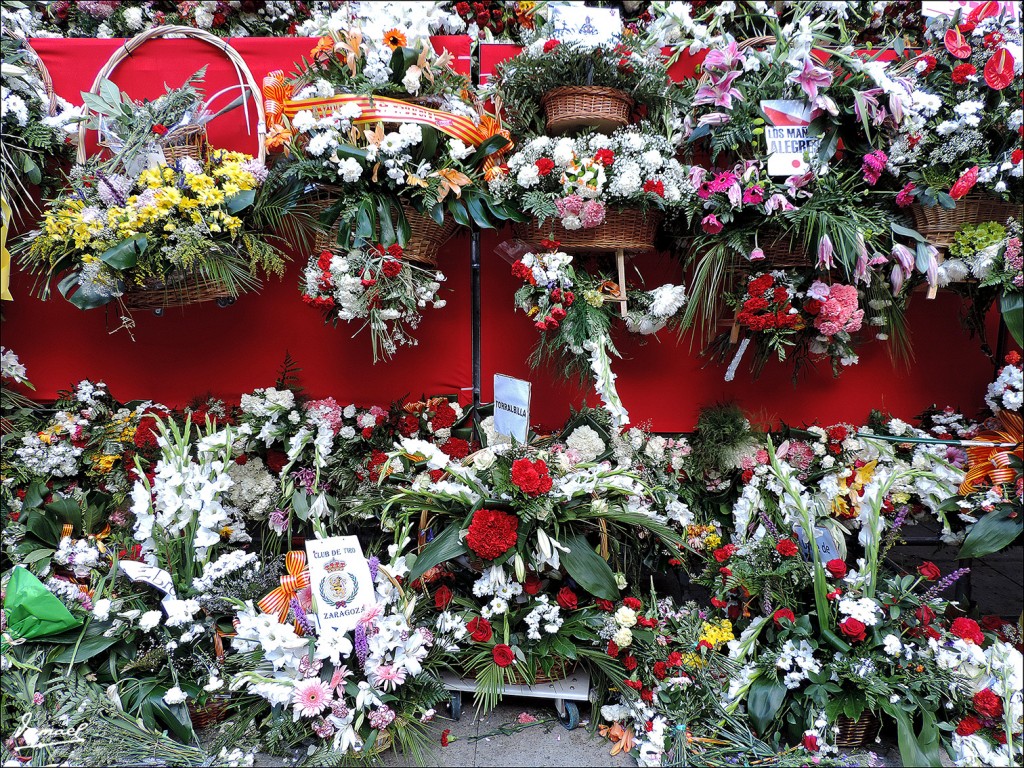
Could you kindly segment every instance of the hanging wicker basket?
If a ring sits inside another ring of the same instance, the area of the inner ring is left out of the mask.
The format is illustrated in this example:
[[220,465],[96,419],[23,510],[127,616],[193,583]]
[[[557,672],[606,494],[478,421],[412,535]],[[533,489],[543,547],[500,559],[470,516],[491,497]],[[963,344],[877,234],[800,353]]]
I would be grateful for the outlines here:
[[816,257],[807,251],[801,239],[779,229],[768,228],[759,231],[757,242],[765,257],[763,260],[752,261],[741,258],[735,262],[734,269],[737,275],[745,276],[762,271],[807,268],[815,266]]
[[877,717],[869,711],[864,711],[857,720],[853,720],[841,714],[837,720],[838,732],[835,745],[841,749],[854,749],[862,747],[875,739],[878,735],[880,728],[880,723]]
[[[456,232],[458,225],[450,216],[446,216],[444,224],[439,225],[432,219],[418,212],[407,202],[401,201],[402,210],[410,228],[409,238],[403,249],[402,259],[436,267],[438,254],[441,248]],[[316,209],[329,208],[337,199],[339,188],[328,185],[318,185],[308,199]],[[335,223],[330,229],[322,229],[317,232],[314,243],[315,252],[331,251],[338,248],[339,225]]]
[[210,696],[204,704],[198,705],[191,700],[187,701],[187,708],[194,730],[205,729],[224,721],[229,713],[230,694],[218,694]]
[[992,197],[982,193],[972,193],[957,201],[955,209],[947,209],[940,206],[925,207],[916,203],[909,208],[916,230],[937,248],[945,248],[952,244],[956,232],[965,225],[992,222],[1003,224],[1011,217],[1021,218],[1021,206]]
[[634,101],[625,91],[601,86],[561,86],[546,92],[541,100],[546,116],[546,127],[548,135],[557,135],[571,131],[591,129],[604,133],[610,133],[629,124]]
[[655,210],[644,212],[635,209],[615,210],[608,208],[604,222],[596,228],[566,230],[558,220],[549,220],[542,225],[536,220],[515,224],[512,229],[516,237],[538,248],[543,239],[560,241],[559,249],[571,254],[584,253],[614,253],[618,251],[633,253],[649,252],[653,249],[656,232],[663,218],[662,212]]

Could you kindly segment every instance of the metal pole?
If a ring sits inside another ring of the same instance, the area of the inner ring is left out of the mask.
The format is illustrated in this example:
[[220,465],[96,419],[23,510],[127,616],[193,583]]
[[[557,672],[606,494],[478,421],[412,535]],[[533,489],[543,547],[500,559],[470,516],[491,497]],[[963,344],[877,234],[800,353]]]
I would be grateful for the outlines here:
[[480,232],[478,228],[474,226],[471,230],[470,250],[471,262],[471,301],[472,323],[472,389],[474,409],[478,409],[481,403],[482,361],[481,344],[482,331],[481,316],[482,311],[481,292],[481,275]]

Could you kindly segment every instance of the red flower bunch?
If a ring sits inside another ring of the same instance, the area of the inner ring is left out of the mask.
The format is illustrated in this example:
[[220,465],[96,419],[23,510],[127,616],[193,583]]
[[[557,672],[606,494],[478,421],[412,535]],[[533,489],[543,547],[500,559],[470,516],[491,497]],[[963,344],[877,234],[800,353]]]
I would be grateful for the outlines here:
[[993,719],[1001,718],[1003,714],[1003,704],[1001,699],[988,687],[974,694],[972,703],[976,712],[983,717]]
[[785,331],[802,329],[805,325],[803,318],[798,312],[790,312],[793,308],[787,287],[775,284],[775,278],[770,274],[762,274],[749,281],[746,297],[737,318],[739,324],[757,332],[776,330]]
[[546,463],[540,459],[533,461],[527,458],[522,458],[513,462],[511,472],[512,483],[528,496],[537,497],[550,491],[552,487],[552,481]]
[[737,549],[736,545],[728,544],[713,551],[713,555],[716,561],[720,563],[726,561],[734,554]]
[[469,442],[461,438],[451,437],[440,446],[441,451],[453,459],[458,460],[466,458],[469,454],[470,448]]
[[516,544],[518,521],[516,516],[497,510],[479,509],[473,516],[466,539],[466,543],[472,551],[485,560],[493,560],[501,556]]
[[953,68],[951,75],[951,78],[953,82],[959,85],[966,83],[969,77],[977,74],[977,70],[975,66],[969,63],[962,63]]
[[956,731],[957,734],[964,737],[972,735],[982,728],[981,722],[975,717],[971,715],[968,715],[961,720],[957,726]]
[[950,628],[951,633],[966,642],[981,645],[984,641],[984,636],[978,623],[972,619],[961,617],[954,620]]

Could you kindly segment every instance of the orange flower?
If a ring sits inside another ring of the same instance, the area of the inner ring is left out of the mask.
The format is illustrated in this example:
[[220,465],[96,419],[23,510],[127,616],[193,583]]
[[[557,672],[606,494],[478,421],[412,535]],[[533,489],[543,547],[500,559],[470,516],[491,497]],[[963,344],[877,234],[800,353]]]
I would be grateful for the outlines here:
[[438,200],[440,202],[444,200],[449,192],[453,192],[457,198],[461,198],[461,192],[462,188],[471,184],[472,182],[470,178],[464,174],[454,169],[441,169],[430,176],[436,176],[441,178],[441,187],[439,191]]
[[315,60],[320,61],[324,61],[328,60],[330,55],[334,53],[335,41],[331,36],[323,36],[318,41],[316,45],[311,51],[311,57]]
[[265,137],[265,145],[268,152],[283,152],[287,156],[293,133],[282,125],[274,125]]
[[407,38],[403,32],[396,28],[385,33],[383,42],[393,51],[401,47],[405,47],[407,44]]

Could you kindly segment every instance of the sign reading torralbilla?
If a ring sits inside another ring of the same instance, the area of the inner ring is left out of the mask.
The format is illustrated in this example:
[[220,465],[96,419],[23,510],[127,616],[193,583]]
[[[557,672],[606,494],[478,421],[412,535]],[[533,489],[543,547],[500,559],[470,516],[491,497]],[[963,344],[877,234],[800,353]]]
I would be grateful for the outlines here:
[[496,432],[510,437],[520,443],[526,443],[528,438],[530,415],[531,382],[500,374],[495,374],[494,379],[494,424]]

